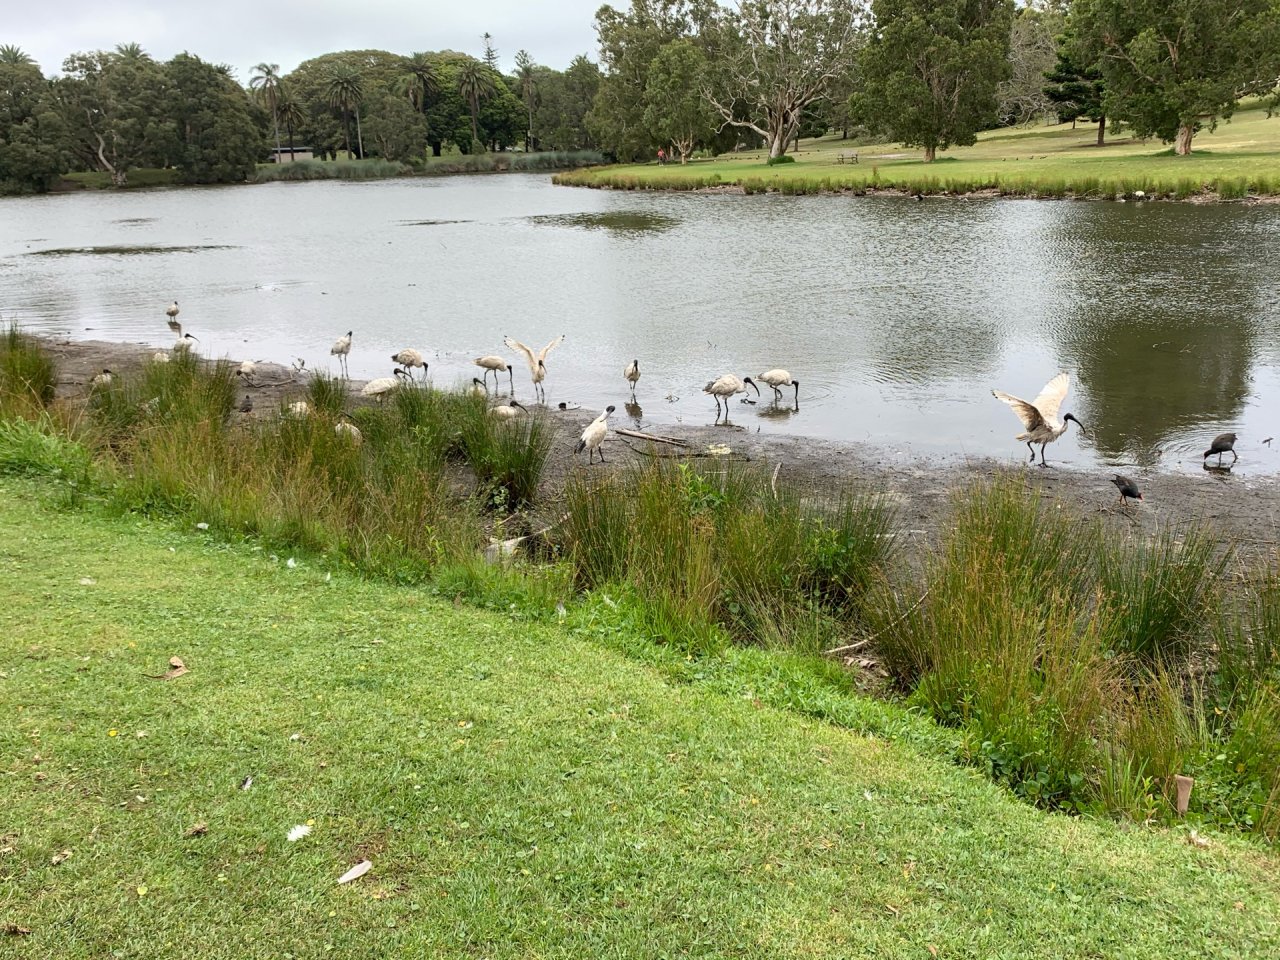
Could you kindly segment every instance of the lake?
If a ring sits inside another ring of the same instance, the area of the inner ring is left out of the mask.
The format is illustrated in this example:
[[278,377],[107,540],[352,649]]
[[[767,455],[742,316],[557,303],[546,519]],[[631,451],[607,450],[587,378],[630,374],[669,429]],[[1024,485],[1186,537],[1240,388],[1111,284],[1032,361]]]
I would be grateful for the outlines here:
[[172,343],[163,309],[175,298],[204,355],[262,359],[333,369],[327,350],[335,337],[353,329],[352,377],[388,375],[391,352],[410,345],[426,351],[437,385],[468,383],[474,356],[498,352],[512,359],[517,398],[533,400],[527,370],[502,341],[505,334],[538,346],[563,333],[566,342],[548,357],[547,401],[622,408],[630,393],[620,373],[632,357],[640,360],[639,422],[712,424],[716,405],[700,388],[722,372],[748,375],[783,366],[801,381],[798,411],[787,401],[730,405],[735,427],[874,444],[890,462],[925,457],[1026,457],[1013,412],[991,396],[992,387],[1031,399],[1059,369],[1073,374],[1065,406],[1089,427],[1048,447],[1050,463],[1198,470],[1210,437],[1230,429],[1241,434],[1239,471],[1274,472],[1280,453],[1260,441],[1280,432],[1280,206],[614,193],[553,186],[544,175],[507,174],[360,182],[314,182],[127,192],[94,192],[0,200],[0,316],[33,331],[78,338]]

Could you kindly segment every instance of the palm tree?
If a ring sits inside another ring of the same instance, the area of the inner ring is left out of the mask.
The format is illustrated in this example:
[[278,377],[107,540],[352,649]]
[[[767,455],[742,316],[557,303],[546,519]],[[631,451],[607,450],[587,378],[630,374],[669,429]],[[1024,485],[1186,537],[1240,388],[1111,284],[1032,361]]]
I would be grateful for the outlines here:
[[284,122],[287,132],[290,149],[290,161],[295,160],[294,145],[294,131],[296,127],[302,126],[305,121],[305,115],[299,103],[286,91],[282,90],[277,108],[280,120]]
[[135,42],[118,44],[115,48],[115,53],[122,59],[126,61],[135,62],[145,60],[150,60],[151,58],[139,44]]
[[359,108],[363,98],[363,84],[360,74],[353,68],[344,64],[339,64],[332,69],[328,79],[326,91],[330,108],[341,112],[344,122],[346,151],[350,156],[350,115],[354,110],[356,118],[359,157],[363,159],[362,134],[360,130],[360,121]]
[[400,79],[399,86],[416,110],[426,115],[430,102],[439,92],[439,78],[435,65],[425,53],[413,53],[408,59],[405,66],[405,72]]
[[255,66],[250,81],[250,87],[256,94],[260,102],[267,108],[271,115],[275,134],[277,163],[280,155],[279,106],[283,93],[278,64],[270,64],[263,62]]
[[533,117],[536,98],[536,83],[535,66],[529,53],[522,49],[515,54],[516,77],[520,84],[521,90],[528,112],[528,124],[526,138],[526,151],[532,151],[534,142],[533,131]]
[[0,45],[0,64],[15,66],[21,66],[34,65],[35,61],[20,48],[15,45]]
[[478,115],[481,103],[491,97],[496,90],[491,71],[478,61],[468,60],[459,71],[457,83],[459,93],[467,103],[470,111],[473,144],[479,142],[478,131]]

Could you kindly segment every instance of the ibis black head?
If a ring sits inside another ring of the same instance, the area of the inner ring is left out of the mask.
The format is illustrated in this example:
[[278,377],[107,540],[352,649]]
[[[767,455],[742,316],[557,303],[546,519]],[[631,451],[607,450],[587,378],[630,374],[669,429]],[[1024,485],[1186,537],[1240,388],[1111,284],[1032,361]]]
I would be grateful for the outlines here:
[[353,333],[350,329],[346,335],[348,337],[352,337]]
[[544,370],[545,372],[545,364],[543,360],[539,359],[538,362],[538,367]]
[[1063,417],[1064,423],[1068,421],[1077,423],[1077,426],[1083,429],[1083,425],[1074,415],[1070,413],[1066,413]]
[[483,385],[482,381],[478,378],[473,377],[471,382],[475,385]]
[[743,381],[744,386],[749,384],[756,392],[758,397],[760,396],[760,392],[755,382],[749,377],[745,377]]
[[509,364],[505,366],[509,373],[512,373],[513,369],[512,365]]
[[393,370],[393,376],[398,377],[407,377],[407,372],[402,368],[397,366]]
[[605,413],[612,414],[615,410],[615,405],[609,405],[606,409]]
[[110,375],[113,372],[108,368],[103,368],[102,373]]
[[187,334],[184,334],[184,339],[188,339],[193,340],[199,342],[198,338],[188,332]]
[[520,403],[515,398],[511,398],[508,404],[512,407],[520,409],[527,409]]

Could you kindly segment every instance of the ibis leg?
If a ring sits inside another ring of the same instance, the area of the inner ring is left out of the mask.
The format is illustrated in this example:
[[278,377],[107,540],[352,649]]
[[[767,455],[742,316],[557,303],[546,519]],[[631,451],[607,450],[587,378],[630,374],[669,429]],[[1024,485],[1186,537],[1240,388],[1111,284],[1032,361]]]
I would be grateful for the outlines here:
[[1035,453],[1034,448],[1031,442],[1027,440],[1027,445],[1030,451],[1030,458],[1031,462],[1035,462]]

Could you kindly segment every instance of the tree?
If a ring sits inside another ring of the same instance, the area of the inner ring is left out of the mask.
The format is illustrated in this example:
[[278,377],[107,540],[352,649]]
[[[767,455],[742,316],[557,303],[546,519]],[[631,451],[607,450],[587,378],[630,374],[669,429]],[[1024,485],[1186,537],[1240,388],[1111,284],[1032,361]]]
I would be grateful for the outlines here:
[[498,55],[493,43],[492,35],[487,31],[482,35],[483,49],[482,61],[489,70],[495,73],[499,73],[498,59]]
[[1101,71],[1096,62],[1087,62],[1073,33],[1069,32],[1057,38],[1056,63],[1046,74],[1045,95],[1054,107],[1061,122],[1073,122],[1082,117],[1097,123],[1097,146],[1104,146],[1106,126],[1106,112],[1103,106],[1104,87]]
[[35,63],[16,47],[0,47],[0,193],[44,192],[52,187],[60,174],[66,170],[65,128],[51,103],[48,83]]
[[938,149],[975,143],[977,133],[995,119],[997,85],[1009,75],[1007,57],[1013,8],[1012,0],[873,0],[874,30],[861,59],[864,91],[855,96],[855,111],[864,121],[905,145],[923,147],[925,163],[934,161]]
[[473,144],[479,144],[478,117],[481,103],[493,96],[496,90],[492,72],[480,62],[470,59],[460,70],[457,77],[457,90],[465,101],[470,111],[472,139]]
[[294,139],[294,131],[305,123],[305,115],[298,101],[289,92],[283,91],[277,105],[279,121],[285,123],[290,150],[289,152],[290,162],[295,158]]
[[353,111],[356,115],[358,156],[363,159],[364,155],[362,135],[360,129],[360,116],[359,109],[364,96],[364,88],[360,74],[354,69],[345,65],[339,65],[334,67],[329,76],[326,87],[327,100],[331,109],[340,113],[344,121],[345,129],[345,150],[350,155],[350,117]]
[[1103,103],[1107,113],[1127,121],[1137,136],[1156,136],[1175,145],[1176,155],[1190,154],[1194,133],[1206,124],[1211,130],[1220,119],[1230,118],[1242,97],[1273,92],[1280,72],[1280,3],[1271,0],[1078,0],[1072,18],[1086,53],[1097,58],[1105,84]]
[[684,164],[695,145],[713,134],[717,125],[717,115],[702,93],[706,82],[707,60],[705,55],[691,40],[681,39],[664,46],[651,64],[646,85],[645,123],[658,137],[670,142]]
[[63,76],[53,84],[53,97],[67,129],[74,152],[85,166],[108,172],[117,186],[126,185],[128,169],[137,166],[165,166],[177,148],[176,131],[165,107],[167,78],[164,69],[144,54],[139,55],[135,45],[124,45],[125,53],[98,52],[72,55],[63,63]]
[[11,66],[35,66],[35,61],[20,48],[14,45],[5,44],[0,46],[0,64]]
[[830,86],[853,69],[862,40],[861,7],[852,0],[740,0],[737,13],[720,16],[718,28],[710,33],[710,55],[718,70],[706,72],[703,94],[719,114],[723,124],[753,130],[765,139],[771,159],[782,155],[797,132],[806,108],[825,99]]
[[275,137],[277,157],[280,153],[279,118],[279,106],[283,93],[278,64],[270,64],[263,62],[255,66],[250,81],[250,89],[254,91],[267,110],[272,119]]
[[537,68],[527,50],[520,49],[515,56],[516,78],[520,92],[528,113],[528,126],[526,135],[525,146],[526,151],[534,150],[534,113],[536,105],[537,85]]
[[1065,26],[1062,13],[1034,4],[1029,4],[1015,12],[1011,27],[1008,56],[1009,76],[997,88],[997,119],[1004,124],[1023,124],[1038,120],[1053,111],[1053,104],[1045,92],[1045,75],[1055,64],[1058,49],[1056,39]]
[[251,176],[266,147],[266,118],[225,70],[183,52],[164,65],[166,76],[166,111],[177,133],[178,147],[172,159],[182,181],[191,183],[242,182]]
[[428,55],[420,52],[414,52],[405,64],[405,70],[401,78],[401,87],[414,107],[425,118],[432,98],[438,94],[440,86],[437,68]]

